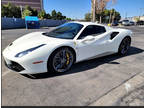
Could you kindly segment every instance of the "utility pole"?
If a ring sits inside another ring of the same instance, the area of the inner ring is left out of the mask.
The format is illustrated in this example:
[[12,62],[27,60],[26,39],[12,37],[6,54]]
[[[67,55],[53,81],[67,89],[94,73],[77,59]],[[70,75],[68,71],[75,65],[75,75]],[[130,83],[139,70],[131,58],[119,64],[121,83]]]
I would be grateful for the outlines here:
[[22,17],[22,13],[23,15],[22,10],[22,5],[20,5],[21,15],[21,19]]
[[142,14],[142,10],[144,10],[144,8],[140,8],[140,12],[139,19],[141,19]]
[[112,19],[112,23],[114,23],[115,16],[116,12],[114,10],[113,18]]
[[127,19],[127,11],[125,14],[125,19]]
[[110,15],[109,20],[109,25],[111,23],[112,11],[111,9],[110,11]]
[[95,16],[96,12],[96,0],[92,0],[92,16],[93,16],[92,20],[94,23],[96,19],[95,18],[96,14]]

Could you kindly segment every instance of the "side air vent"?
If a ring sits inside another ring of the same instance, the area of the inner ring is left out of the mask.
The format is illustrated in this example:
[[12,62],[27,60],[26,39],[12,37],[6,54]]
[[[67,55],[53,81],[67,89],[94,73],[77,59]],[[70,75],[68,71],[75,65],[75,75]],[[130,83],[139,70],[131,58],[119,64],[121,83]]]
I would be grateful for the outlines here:
[[113,32],[110,36],[110,38],[111,40],[116,37],[119,33],[120,32]]
[[14,43],[10,43],[9,46],[12,46],[13,44]]

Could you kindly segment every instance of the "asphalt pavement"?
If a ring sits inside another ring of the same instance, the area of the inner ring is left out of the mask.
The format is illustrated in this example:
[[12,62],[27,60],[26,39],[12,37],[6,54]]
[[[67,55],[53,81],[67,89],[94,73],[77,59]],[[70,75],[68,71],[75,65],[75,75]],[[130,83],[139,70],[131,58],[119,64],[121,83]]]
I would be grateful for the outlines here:
[[[131,27],[124,27],[133,31],[132,45],[127,56],[121,57],[117,55],[112,55],[100,58],[82,62],[78,63],[73,66],[71,70],[66,73],[60,74],[51,74],[47,73],[30,76],[24,76],[10,70],[5,67],[2,59],[2,106],[59,106],[71,106],[75,105],[82,106],[86,106],[91,104],[97,101],[102,97],[113,90],[121,85],[128,80],[137,75],[144,72],[144,27]],[[40,31],[48,31],[52,28],[43,28],[45,29],[32,30],[20,29],[2,30],[2,50],[10,43],[23,35],[31,32]]]

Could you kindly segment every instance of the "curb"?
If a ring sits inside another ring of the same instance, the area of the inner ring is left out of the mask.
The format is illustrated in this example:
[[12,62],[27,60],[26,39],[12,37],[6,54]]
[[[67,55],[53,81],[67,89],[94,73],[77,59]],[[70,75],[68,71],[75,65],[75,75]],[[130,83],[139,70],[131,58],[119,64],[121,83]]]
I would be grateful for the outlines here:
[[142,72],[138,74],[121,85],[110,92],[99,99],[95,102],[90,104],[89,106],[116,106],[120,99],[125,95],[129,93],[138,87],[140,84],[144,83],[144,72]]
[[144,25],[140,25],[142,26],[137,26],[140,27],[144,27]]

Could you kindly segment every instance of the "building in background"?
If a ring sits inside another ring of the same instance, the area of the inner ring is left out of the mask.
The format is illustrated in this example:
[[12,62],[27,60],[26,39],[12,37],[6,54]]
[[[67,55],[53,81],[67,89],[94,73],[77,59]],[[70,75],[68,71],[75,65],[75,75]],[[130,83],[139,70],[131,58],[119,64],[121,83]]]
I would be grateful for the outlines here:
[[8,2],[13,4],[17,6],[19,6],[26,7],[24,6],[28,5],[33,8],[39,10],[37,11],[43,10],[43,0],[2,0],[2,4],[7,4]]
[[126,20],[137,22],[137,20],[144,21],[144,16],[135,16],[133,17],[121,18],[121,20],[119,21]]
[[134,16],[133,19],[135,21],[138,19],[142,21],[144,21],[144,16]]

